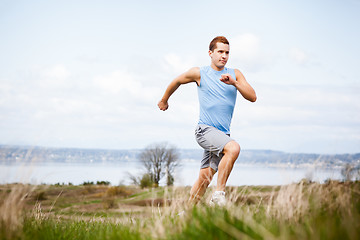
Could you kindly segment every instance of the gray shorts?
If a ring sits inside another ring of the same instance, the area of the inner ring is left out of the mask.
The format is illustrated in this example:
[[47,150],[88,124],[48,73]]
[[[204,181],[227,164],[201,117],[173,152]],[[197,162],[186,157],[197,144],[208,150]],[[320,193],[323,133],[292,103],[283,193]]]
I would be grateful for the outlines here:
[[234,140],[230,136],[219,130],[214,127],[202,124],[199,124],[196,128],[195,132],[195,136],[197,141],[200,146],[204,149],[203,158],[201,162],[201,168],[205,168],[210,167],[216,171],[218,170],[218,166],[223,155],[223,150],[225,145],[229,142]]

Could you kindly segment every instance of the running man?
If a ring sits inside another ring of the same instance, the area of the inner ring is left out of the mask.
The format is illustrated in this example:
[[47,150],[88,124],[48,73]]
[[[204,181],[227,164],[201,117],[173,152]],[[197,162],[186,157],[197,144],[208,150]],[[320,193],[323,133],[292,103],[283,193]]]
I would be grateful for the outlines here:
[[227,39],[221,35],[212,40],[209,46],[209,55],[211,59],[210,66],[192,68],[176,78],[170,83],[158,105],[159,109],[164,111],[168,109],[168,101],[171,95],[177,90],[180,85],[195,82],[197,85],[200,108],[200,115],[198,124],[195,131],[195,136],[198,143],[204,150],[199,176],[192,188],[190,192],[190,202],[197,203],[204,194],[215,173],[218,172],[216,190],[213,194],[209,204],[223,206],[226,204],[225,191],[225,186],[234,164],[238,157],[240,152],[240,147],[238,143],[230,137],[230,127],[237,94],[238,91],[248,101],[255,102],[257,97],[255,92],[238,69],[233,69],[225,67],[229,57],[229,43]]

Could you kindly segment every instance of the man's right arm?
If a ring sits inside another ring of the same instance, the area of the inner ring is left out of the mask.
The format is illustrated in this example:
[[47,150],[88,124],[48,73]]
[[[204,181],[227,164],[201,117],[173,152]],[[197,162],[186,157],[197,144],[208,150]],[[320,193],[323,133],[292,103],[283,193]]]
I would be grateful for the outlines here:
[[159,102],[158,105],[159,109],[164,111],[168,109],[168,100],[173,93],[177,90],[180,85],[185,84],[192,82],[196,82],[198,86],[200,83],[200,70],[198,67],[194,67],[179,76],[172,81],[167,88],[162,98]]

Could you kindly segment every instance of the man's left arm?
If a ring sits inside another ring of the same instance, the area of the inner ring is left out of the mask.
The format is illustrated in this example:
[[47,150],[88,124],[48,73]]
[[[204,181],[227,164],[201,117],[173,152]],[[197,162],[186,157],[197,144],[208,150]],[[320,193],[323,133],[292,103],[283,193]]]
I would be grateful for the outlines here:
[[236,88],[241,94],[244,98],[252,102],[255,102],[257,98],[254,90],[246,80],[242,73],[237,69],[234,69],[236,78],[235,80],[230,74],[223,74],[220,80],[225,83],[231,85],[235,86]]

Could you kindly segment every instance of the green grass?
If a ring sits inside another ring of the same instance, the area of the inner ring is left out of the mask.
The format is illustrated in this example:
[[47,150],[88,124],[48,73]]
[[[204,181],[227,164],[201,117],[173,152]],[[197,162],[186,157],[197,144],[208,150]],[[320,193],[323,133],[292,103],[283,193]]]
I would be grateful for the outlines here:
[[132,230],[129,227],[116,224],[109,222],[102,222],[80,221],[57,220],[51,219],[44,221],[39,222],[34,219],[26,219],[23,228],[23,232],[18,234],[14,237],[21,239],[27,239],[31,240],[36,239],[42,239],[46,240],[51,239],[61,239],[65,240],[78,239],[89,239],[87,240],[96,239],[147,239],[141,236],[141,232]]
[[[141,190],[137,188],[120,186],[119,189],[108,186],[70,186],[51,186],[7,185],[0,186],[0,239],[140,239],[267,239],[360,239],[360,182],[331,182],[324,184],[302,182],[283,186],[251,186],[231,187],[227,188],[227,197],[231,200],[225,208],[211,208],[206,204],[211,188],[204,198],[203,202],[196,206],[189,206],[185,204],[189,188],[162,188]],[[40,201],[36,201],[39,191],[44,199]],[[177,215],[182,209],[186,211],[182,216]],[[168,205],[163,204],[166,200],[170,200]],[[154,199],[163,200],[162,204]]]

